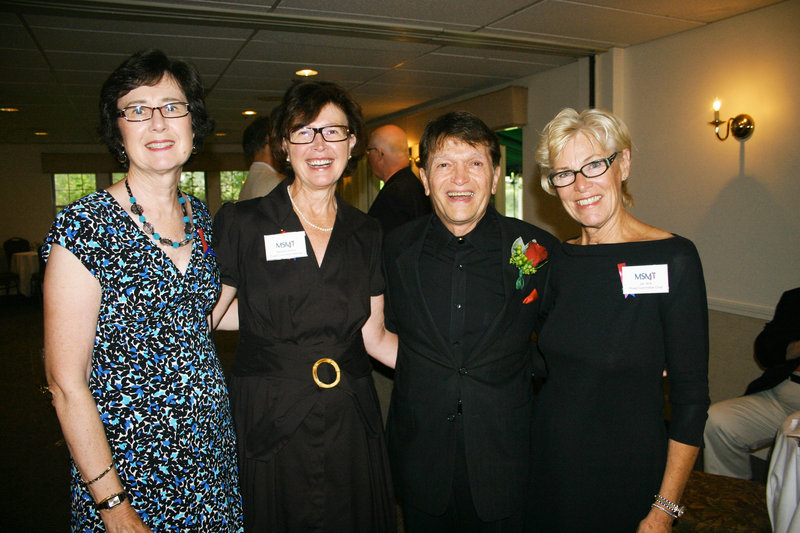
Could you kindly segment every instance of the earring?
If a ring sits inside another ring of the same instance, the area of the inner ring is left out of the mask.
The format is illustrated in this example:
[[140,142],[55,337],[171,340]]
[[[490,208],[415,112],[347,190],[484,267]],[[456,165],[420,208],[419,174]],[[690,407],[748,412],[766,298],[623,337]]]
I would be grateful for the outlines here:
[[128,160],[126,153],[124,148],[121,148],[118,155],[118,160],[120,164],[125,164]]
[[286,160],[288,162],[290,162],[290,158],[288,154],[287,153]]
[[198,151],[195,145],[193,143],[192,150],[192,154],[197,154]]

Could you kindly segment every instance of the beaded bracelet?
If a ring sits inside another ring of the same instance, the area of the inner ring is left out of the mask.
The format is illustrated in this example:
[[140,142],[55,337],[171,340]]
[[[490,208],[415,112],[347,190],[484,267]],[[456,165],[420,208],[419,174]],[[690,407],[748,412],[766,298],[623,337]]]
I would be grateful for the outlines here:
[[665,498],[659,494],[655,494],[655,502],[650,506],[660,509],[674,518],[680,518],[684,514],[686,509],[685,506],[679,505]]
[[100,474],[96,477],[88,481],[82,478],[81,479],[87,487],[91,485],[99,480],[105,476],[108,472],[114,468],[114,466],[113,459],[110,465]]

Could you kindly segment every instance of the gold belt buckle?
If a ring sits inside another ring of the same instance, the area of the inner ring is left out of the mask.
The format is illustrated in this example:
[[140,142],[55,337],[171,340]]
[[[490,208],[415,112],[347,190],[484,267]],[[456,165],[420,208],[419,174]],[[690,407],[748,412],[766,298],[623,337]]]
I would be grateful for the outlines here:
[[[327,389],[335,387],[339,384],[341,375],[340,368],[334,359],[327,358],[320,358],[313,366],[312,371],[312,375],[315,382],[319,387]],[[317,373],[317,370],[320,364],[327,363],[331,365],[334,369],[336,373],[336,379],[331,383],[325,383],[319,380]]]

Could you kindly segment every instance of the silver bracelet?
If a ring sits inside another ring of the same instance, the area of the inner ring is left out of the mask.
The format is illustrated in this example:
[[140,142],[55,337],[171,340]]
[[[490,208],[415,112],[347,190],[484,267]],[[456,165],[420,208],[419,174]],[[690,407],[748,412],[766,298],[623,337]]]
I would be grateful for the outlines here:
[[653,505],[662,510],[666,512],[675,518],[679,518],[684,515],[686,508],[665,498],[659,494],[654,495],[655,501]]
[[664,507],[658,503],[656,502],[655,502],[651,504],[651,508],[655,508],[659,509],[670,516],[675,519],[678,518],[678,515],[672,511]]

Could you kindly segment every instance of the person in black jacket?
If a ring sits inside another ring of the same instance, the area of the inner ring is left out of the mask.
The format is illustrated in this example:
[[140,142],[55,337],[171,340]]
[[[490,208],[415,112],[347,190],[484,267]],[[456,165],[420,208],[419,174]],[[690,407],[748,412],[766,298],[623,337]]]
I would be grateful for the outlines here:
[[385,237],[394,229],[411,220],[431,212],[431,205],[419,180],[410,168],[406,133],[396,125],[384,125],[373,131],[369,139],[367,150],[367,157],[371,170],[384,184],[368,211],[369,215],[379,220]]
[[[481,120],[469,113],[454,111],[428,123],[420,143],[421,177],[426,193],[431,197],[435,214],[409,222],[389,235],[384,241],[384,264],[387,275],[387,328],[399,334],[399,348],[387,428],[389,454],[394,481],[402,503],[406,532],[483,531],[522,531],[530,469],[530,437],[533,406],[532,374],[536,349],[530,338],[536,325],[546,272],[546,250],[555,248],[559,242],[547,232],[517,219],[504,217],[488,204],[500,178],[500,151],[497,137]],[[516,250],[519,264],[509,263]]]
[[773,320],[767,324],[755,340],[754,351],[756,359],[766,369],[762,376],[750,383],[744,396],[712,404],[709,410],[704,436],[704,467],[706,472],[750,480],[751,475],[749,452],[767,445],[773,441],[776,431],[787,416],[800,409],[800,287],[784,292],[776,308]]

